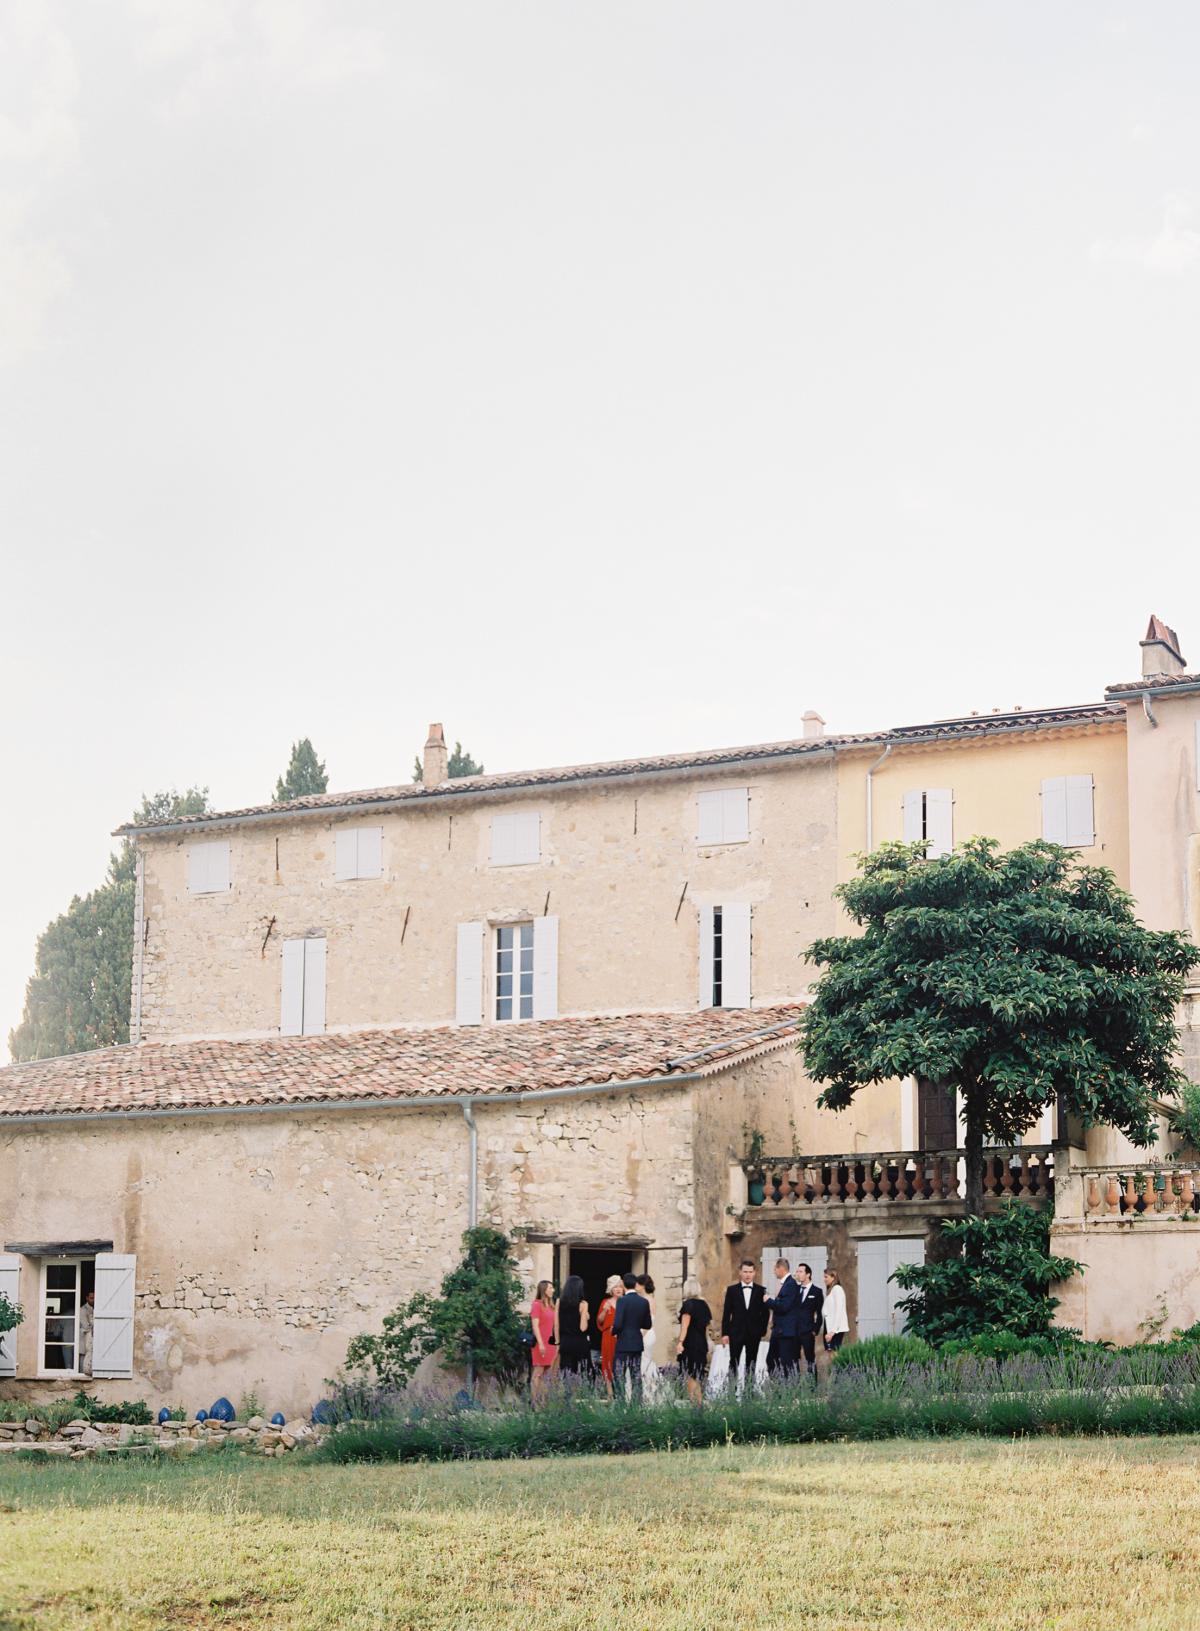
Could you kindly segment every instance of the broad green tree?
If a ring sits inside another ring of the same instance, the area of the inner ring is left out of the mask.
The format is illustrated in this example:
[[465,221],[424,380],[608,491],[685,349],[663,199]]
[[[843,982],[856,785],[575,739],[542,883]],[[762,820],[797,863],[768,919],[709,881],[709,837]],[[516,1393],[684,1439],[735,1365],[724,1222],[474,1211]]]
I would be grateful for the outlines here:
[[[453,750],[448,757],[448,778],[453,779],[484,774],[484,766],[473,759],[469,752],[463,749],[461,742],[456,741]],[[423,782],[423,765],[419,755],[414,761],[413,782]]]
[[285,774],[277,780],[273,802],[281,802],[326,792],[328,788],[328,777],[325,764],[318,760],[311,739],[304,738],[292,745],[290,760]]
[[927,860],[923,845],[887,844],[861,859],[859,874],[837,891],[859,934],[818,940],[808,954],[823,970],[803,1019],[802,1046],[809,1075],[827,1085],[817,1100],[824,1108],[845,1109],[865,1085],[913,1075],[961,1092],[964,1105],[968,1213],[982,1213],[983,1144],[1013,1143],[1058,1097],[1085,1125],[1110,1124],[1143,1147],[1155,1139],[1155,1099],[1175,1094],[1185,1083],[1176,1061],[1176,1013],[1188,972],[1200,962],[1200,951],[1181,933],[1150,931],[1135,918],[1134,904],[1107,869],[1082,864],[1070,850],[1040,841],[1002,852],[995,840],[975,838],[942,857]]
[[[23,1019],[9,1034],[9,1050],[14,1061],[39,1060],[129,1041],[136,857],[136,846],[126,839],[111,857],[105,882],[86,896],[74,898],[67,910],[49,925],[37,942],[34,973],[27,983]],[[208,805],[207,789],[192,788],[183,793],[167,792],[145,797],[133,817],[135,824],[206,812]]]

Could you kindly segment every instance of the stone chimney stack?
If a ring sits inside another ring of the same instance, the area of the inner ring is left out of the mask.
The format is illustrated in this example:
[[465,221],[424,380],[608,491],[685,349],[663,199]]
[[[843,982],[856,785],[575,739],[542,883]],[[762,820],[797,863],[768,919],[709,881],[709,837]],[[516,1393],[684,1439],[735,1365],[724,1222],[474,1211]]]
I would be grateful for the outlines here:
[[1177,633],[1152,614],[1146,636],[1140,643],[1142,652],[1142,677],[1155,677],[1186,671],[1186,663],[1181,653]]
[[422,781],[425,787],[434,787],[445,781],[448,776],[448,756],[442,723],[430,723],[427,741],[424,748]]
[[821,715],[810,709],[803,714],[803,739],[810,739],[821,738],[824,734],[825,721]]

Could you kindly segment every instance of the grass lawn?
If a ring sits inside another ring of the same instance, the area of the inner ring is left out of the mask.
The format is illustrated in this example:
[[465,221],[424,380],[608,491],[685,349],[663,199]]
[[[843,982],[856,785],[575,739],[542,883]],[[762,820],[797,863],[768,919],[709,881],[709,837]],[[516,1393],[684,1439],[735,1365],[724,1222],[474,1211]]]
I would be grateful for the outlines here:
[[454,1628],[459,1631],[621,1626],[622,1631],[737,1631],[773,1620],[815,1631],[876,1626],[971,1631],[1033,1627],[1200,1627],[1200,1440],[985,1441],[733,1448],[636,1456],[429,1466],[339,1466],[217,1458],[199,1463],[0,1465],[0,1631],[202,1627]]

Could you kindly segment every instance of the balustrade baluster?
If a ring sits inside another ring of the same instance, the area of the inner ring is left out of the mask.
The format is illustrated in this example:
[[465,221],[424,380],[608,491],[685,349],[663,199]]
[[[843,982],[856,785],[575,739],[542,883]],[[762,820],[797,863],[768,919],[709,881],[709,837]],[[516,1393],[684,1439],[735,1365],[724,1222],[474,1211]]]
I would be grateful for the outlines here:
[[1193,1210],[1194,1193],[1193,1176],[1190,1169],[1185,1169],[1181,1175],[1181,1210]]
[[1013,1171],[1010,1157],[1006,1155],[1000,1158],[1001,1168],[1000,1187],[1003,1197],[1010,1197],[1013,1192]]
[[933,1199],[938,1200],[942,1199],[944,1194],[943,1179],[943,1158],[939,1153],[933,1156],[931,1189]]
[[1106,1198],[1107,1206],[1107,1212],[1111,1214],[1120,1212],[1121,1192],[1117,1174],[1110,1174],[1108,1178]]
[[1022,1151],[1019,1172],[1018,1194],[1025,1196],[1032,1195],[1033,1191],[1030,1174],[1031,1170],[1031,1164],[1028,1152]]
[[1124,1199],[1126,1210],[1131,1211],[1136,1208],[1138,1196],[1133,1173],[1126,1176],[1124,1192]]
[[913,1158],[912,1183],[911,1199],[920,1200],[925,1199],[926,1180],[926,1165],[924,1156],[919,1154]]
[[1089,1174],[1087,1180],[1086,1213],[1099,1213],[1101,1209],[1101,1197],[1099,1181],[1096,1174]]

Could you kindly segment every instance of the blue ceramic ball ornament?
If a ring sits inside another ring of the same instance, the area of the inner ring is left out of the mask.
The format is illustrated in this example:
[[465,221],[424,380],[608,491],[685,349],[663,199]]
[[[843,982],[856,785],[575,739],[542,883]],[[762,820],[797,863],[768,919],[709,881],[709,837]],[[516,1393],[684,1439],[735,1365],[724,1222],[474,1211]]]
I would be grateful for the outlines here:
[[330,1425],[334,1420],[334,1407],[332,1401],[324,1399],[317,1402],[312,1411],[311,1419],[315,1424]]
[[169,1407],[162,1407],[158,1414],[157,1421],[160,1426],[171,1419],[171,1413]]
[[236,1420],[236,1413],[232,1404],[228,1399],[222,1396],[213,1403],[208,1413],[210,1418],[222,1422],[230,1422]]
[[202,1423],[208,1419],[208,1412],[203,1409],[199,1409],[196,1413],[195,1418],[197,1422]]
[[270,1418],[270,1425],[277,1427],[281,1427],[285,1425],[285,1418],[282,1413],[276,1412]]

